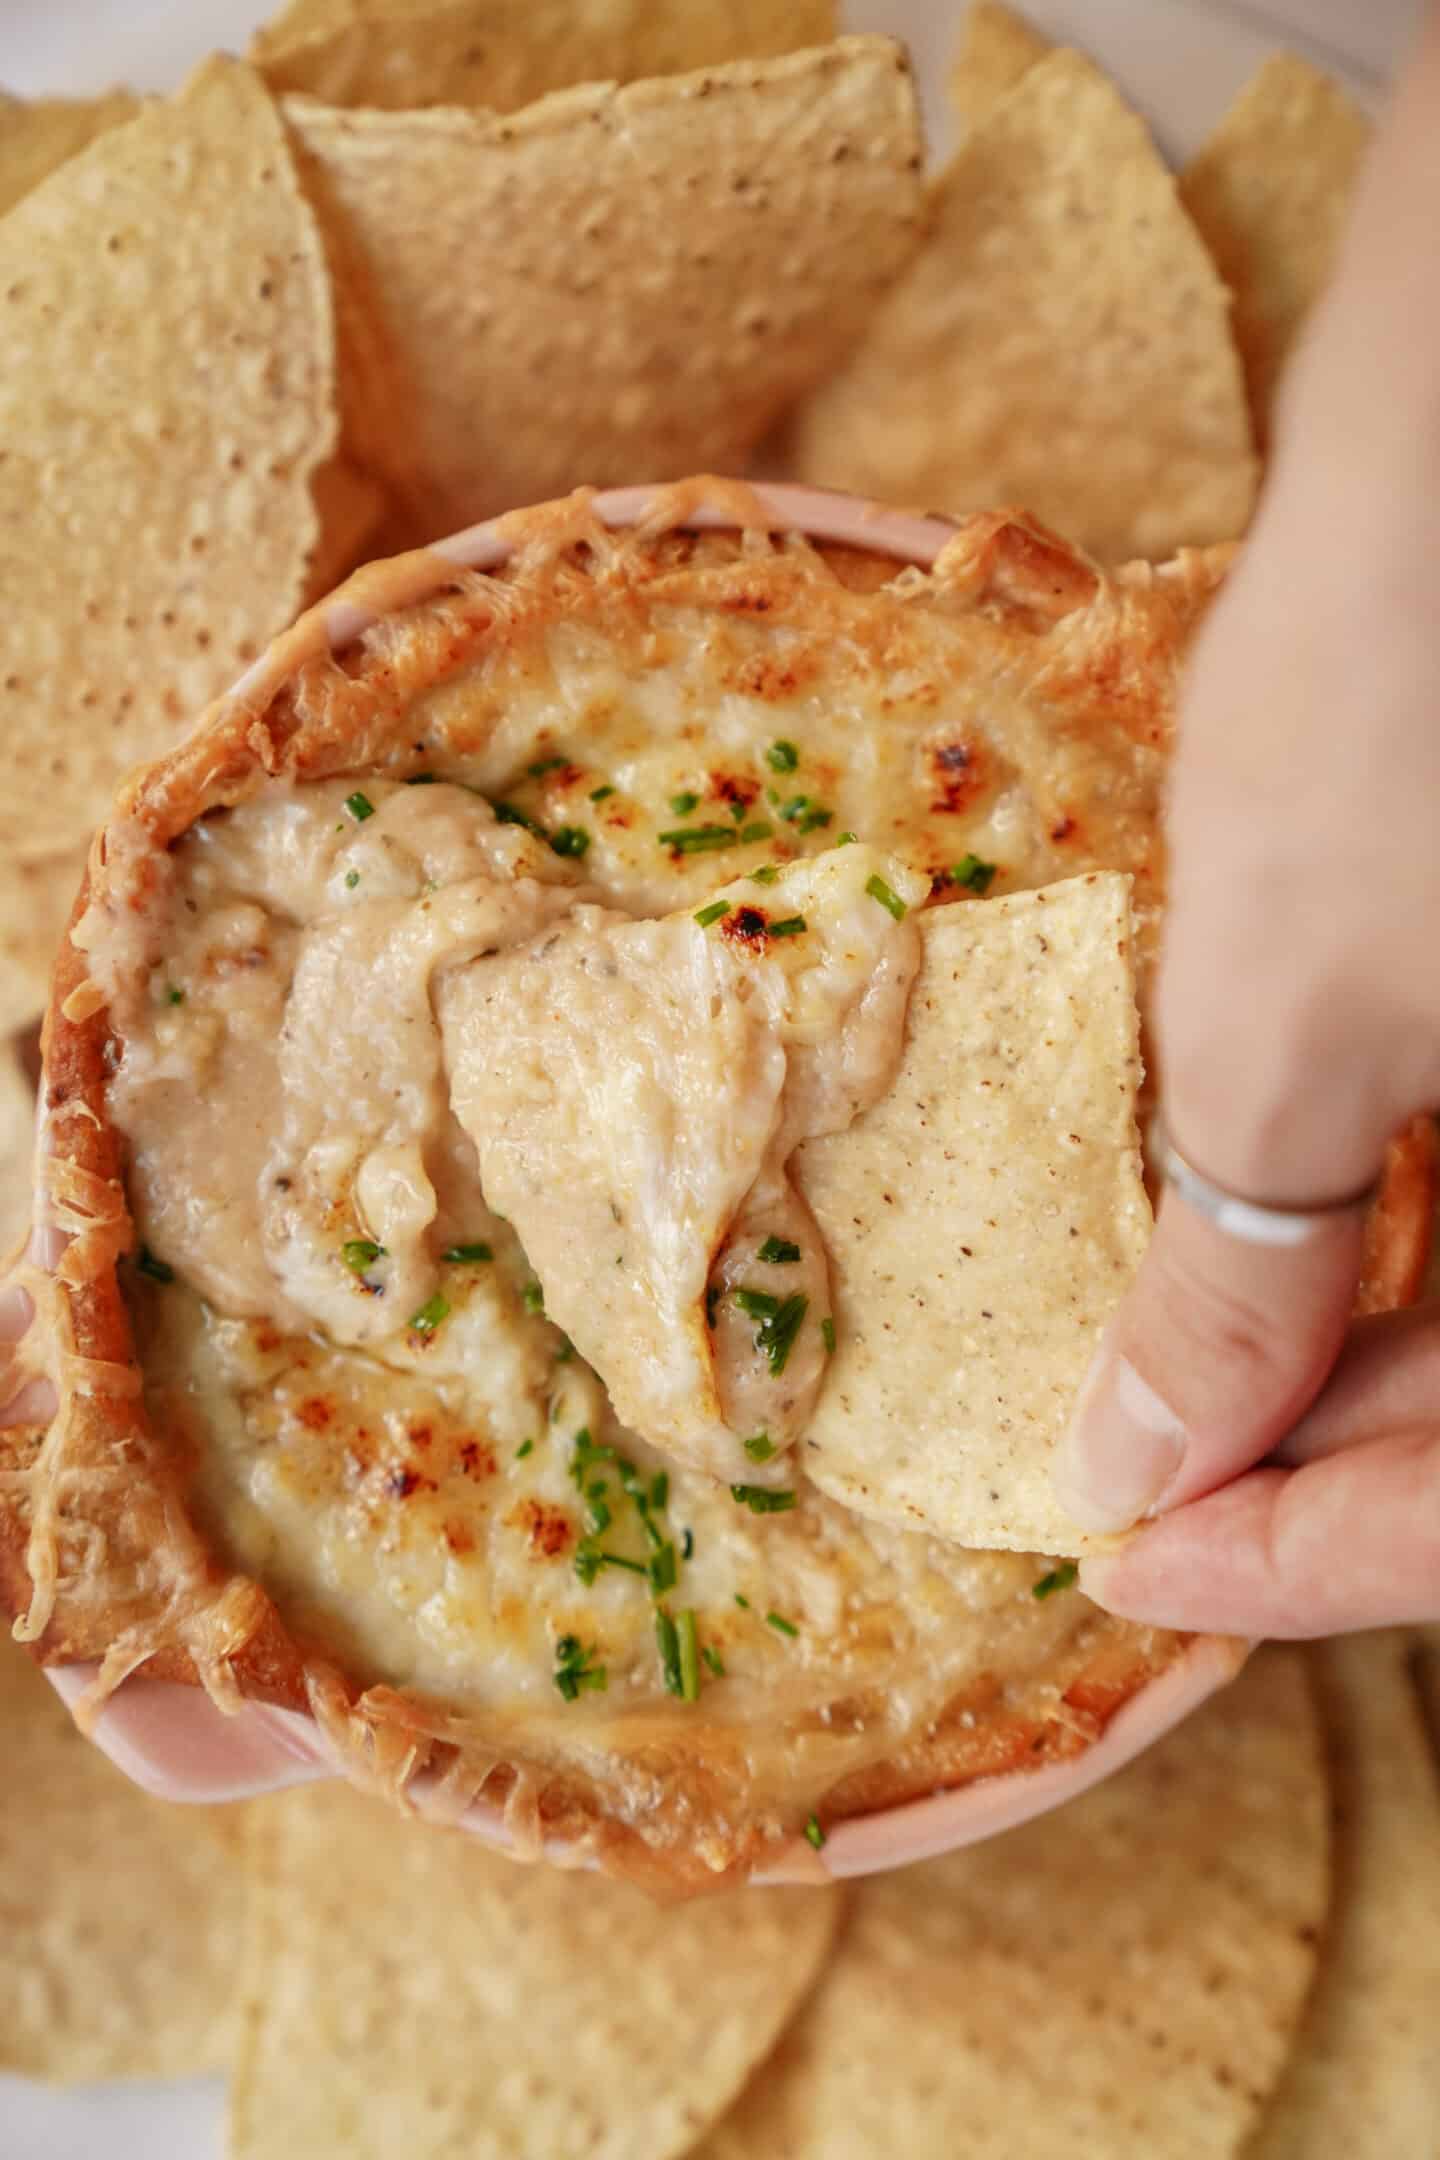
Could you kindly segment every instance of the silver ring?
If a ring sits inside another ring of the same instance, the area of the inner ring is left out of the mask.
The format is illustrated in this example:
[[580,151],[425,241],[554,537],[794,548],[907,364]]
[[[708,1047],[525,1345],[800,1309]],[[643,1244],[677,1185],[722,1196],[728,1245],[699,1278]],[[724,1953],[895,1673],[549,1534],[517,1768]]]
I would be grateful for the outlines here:
[[1248,1243],[1277,1248],[1295,1248],[1311,1240],[1338,1217],[1366,1210],[1379,1192],[1379,1177],[1349,1196],[1306,1210],[1278,1208],[1251,1201],[1212,1182],[1187,1161],[1172,1144],[1161,1118],[1157,1114],[1150,1127],[1150,1154],[1160,1173],[1192,1209],[1227,1235]]

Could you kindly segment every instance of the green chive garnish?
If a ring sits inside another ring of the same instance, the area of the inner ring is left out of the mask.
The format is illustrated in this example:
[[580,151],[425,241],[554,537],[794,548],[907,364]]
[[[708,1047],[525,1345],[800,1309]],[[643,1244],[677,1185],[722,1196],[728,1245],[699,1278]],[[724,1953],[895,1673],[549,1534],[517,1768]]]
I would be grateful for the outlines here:
[[688,1609],[680,1613],[677,1625],[681,1699],[692,1702],[698,1700],[700,1689],[697,1617],[694,1610]]
[[758,1250],[757,1256],[760,1261],[771,1264],[793,1264],[801,1259],[801,1249],[798,1243],[772,1235],[767,1238]]
[[744,1451],[751,1460],[757,1463],[762,1463],[770,1459],[776,1452],[775,1445],[763,1431],[746,1439],[743,1443]]
[[749,875],[749,881],[769,885],[777,881],[780,874],[779,867],[772,862],[761,866]]
[[540,839],[548,839],[545,829],[526,812],[509,802],[497,801],[492,804],[493,813],[498,823],[518,826]]
[[847,829],[837,836],[836,845],[838,847],[856,843],[857,835],[852,831]]
[[525,1458],[533,1452],[535,1444],[534,1438],[528,1438],[516,1449],[516,1459],[520,1460]]
[[772,770],[778,773],[792,772],[798,767],[799,755],[797,746],[789,740],[779,739],[769,746],[766,752],[766,760]]
[[374,805],[364,793],[357,790],[349,795],[345,800],[345,807],[358,823],[362,823],[375,814]]
[[346,873],[344,882],[347,889],[351,890],[355,889],[360,881],[360,873],[353,869]]
[[705,1663],[712,1674],[717,1677],[725,1677],[725,1667],[720,1654],[712,1645],[705,1645],[701,1653]]
[[1033,1585],[1032,1593],[1035,1598],[1043,1600],[1056,1593],[1073,1587],[1077,1581],[1079,1572],[1078,1564],[1074,1560],[1064,1562],[1048,1573]]
[[527,769],[530,776],[539,777],[564,766],[568,761],[562,756],[553,755],[531,763]]
[[[808,1297],[797,1293],[785,1299],[772,1314],[764,1318],[755,1335],[755,1344],[767,1357],[771,1374],[777,1377],[783,1372],[808,1309]],[[738,1303],[741,1295],[737,1291],[736,1296]]]
[[174,1008],[181,1005],[185,1002],[185,992],[180,988],[172,986],[167,990],[167,1003]]
[[612,784],[604,784],[589,792],[589,799],[593,804],[606,800],[616,792]]
[[750,1601],[743,1595],[739,1593],[734,1593],[734,1601],[737,1607],[744,1610],[750,1610]]
[[740,842],[748,844],[759,842],[772,837],[773,825],[767,820],[756,820],[744,825],[739,834]]
[[148,1247],[141,1245],[137,1257],[137,1268],[139,1272],[157,1283],[168,1284],[174,1281],[174,1270],[172,1266],[154,1255]]
[[737,836],[731,827],[715,824],[708,824],[689,828],[676,828],[658,833],[659,844],[681,854],[691,854],[712,851],[728,847],[735,843]]
[[477,1264],[489,1262],[493,1259],[492,1247],[482,1241],[454,1245],[446,1250],[442,1256],[445,1263],[454,1265]]
[[725,900],[717,900],[697,911],[692,919],[703,929],[720,920],[731,912],[731,903]]
[[984,861],[972,852],[968,852],[953,868],[951,875],[956,885],[969,889],[980,895],[987,892],[997,873],[998,865]]
[[679,1641],[676,1625],[667,1612],[662,1609],[656,1613],[655,1630],[665,1688],[667,1692],[677,1696],[683,1696]]
[[522,1304],[526,1312],[534,1314],[544,1313],[544,1300],[543,1289],[538,1280],[532,1279],[523,1286],[521,1293]]
[[769,936],[773,939],[790,937],[804,933],[808,927],[806,920],[802,915],[772,922],[769,926]]
[[550,847],[560,857],[583,858],[591,843],[591,836],[587,829],[569,825],[559,827],[550,837]]
[[684,1530],[681,1557],[687,1561],[693,1556],[694,1548],[694,1541],[693,1530],[688,1527]]
[[897,922],[903,920],[908,912],[907,905],[878,874],[874,874],[867,881],[865,889],[867,894],[885,907]]
[[805,1824],[804,1833],[807,1840],[816,1851],[822,1850],[826,1842],[826,1835],[816,1815],[812,1813]]
[[652,1595],[659,1596],[675,1586],[678,1572],[676,1552],[673,1543],[666,1541],[652,1556],[648,1564],[648,1574]]
[[669,1481],[668,1472],[661,1470],[652,1479],[648,1499],[649,1506],[656,1511],[663,1511],[668,1504],[669,1490]]
[[385,1248],[373,1240],[359,1238],[346,1241],[341,1247],[341,1257],[346,1268],[356,1275],[361,1275],[377,1259],[385,1255]]
[[741,1287],[733,1292],[734,1301],[747,1316],[764,1320],[772,1319],[780,1312],[781,1300],[772,1294]]
[[822,1341],[827,1354],[833,1355],[836,1347],[836,1335],[833,1317],[827,1315],[820,1323]]
[[767,1611],[765,1618],[767,1624],[782,1634],[792,1639],[798,1637],[799,1629],[787,1619],[773,1611]]
[[411,1331],[426,1337],[430,1336],[450,1314],[451,1306],[441,1293],[437,1292],[411,1316],[407,1324]]
[[729,813],[733,822],[738,825],[744,823],[747,805],[742,801],[732,801],[729,805]]
[[570,1465],[570,1474],[578,1489],[585,1491],[588,1473],[598,1465],[614,1463],[616,1459],[614,1446],[594,1444],[588,1428],[580,1428],[574,1436],[574,1448]]
[[796,1491],[787,1489],[777,1490],[744,1484],[731,1484],[730,1489],[733,1500],[758,1515],[793,1511],[797,1502]]
[[607,1669],[591,1664],[595,1654],[594,1646],[583,1649],[577,1637],[567,1634],[556,1643],[557,1670],[554,1675],[555,1684],[565,1700],[574,1702],[582,1690],[607,1691]]
[[700,798],[695,792],[683,791],[669,798],[669,806],[673,813],[679,816],[688,816],[698,805]]
[[599,1535],[611,1525],[612,1515],[607,1502],[602,1498],[597,1497],[588,1501],[585,1512],[585,1520],[587,1531],[592,1535]]

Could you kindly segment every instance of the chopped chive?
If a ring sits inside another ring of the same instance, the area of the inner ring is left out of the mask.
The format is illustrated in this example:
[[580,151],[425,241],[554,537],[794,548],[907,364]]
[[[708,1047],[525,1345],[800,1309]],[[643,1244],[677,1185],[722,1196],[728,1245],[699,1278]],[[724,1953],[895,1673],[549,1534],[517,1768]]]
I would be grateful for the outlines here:
[[696,912],[693,918],[697,925],[703,929],[720,920],[731,912],[731,903],[725,900],[717,900],[707,905]]
[[591,834],[584,828],[566,825],[558,828],[550,836],[549,843],[553,852],[561,857],[582,858],[591,844]]
[[796,821],[796,830],[802,835],[829,826],[833,820],[833,811],[819,806],[811,806]]
[[812,1813],[808,1818],[804,1828],[804,1834],[808,1842],[817,1852],[823,1848],[826,1842],[826,1835],[816,1815]]
[[538,1280],[532,1278],[523,1287],[521,1293],[522,1304],[526,1312],[534,1314],[544,1313],[544,1298],[543,1289]]
[[773,939],[790,937],[804,933],[808,926],[806,920],[802,915],[771,922],[769,926],[769,936]]
[[980,896],[987,892],[997,873],[998,865],[984,861],[972,852],[967,852],[953,868],[951,874],[956,885],[972,890]]
[[773,1319],[781,1310],[781,1299],[771,1294],[742,1287],[733,1292],[734,1302],[747,1316],[763,1320]]
[[597,803],[606,800],[616,792],[612,784],[604,784],[590,791],[588,799],[593,803]]
[[679,1616],[677,1624],[681,1699],[692,1702],[698,1700],[700,1689],[697,1615],[693,1609],[685,1609]]
[[498,823],[518,826],[540,839],[548,839],[545,829],[526,812],[506,801],[492,802],[493,813]]
[[867,880],[865,891],[887,910],[897,922],[903,920],[908,912],[907,905],[877,873]]
[[732,801],[729,806],[729,813],[733,823],[738,825],[744,823],[747,805],[742,801]]
[[572,1361],[574,1354],[574,1346],[568,1337],[562,1336],[561,1344],[555,1353],[555,1362],[559,1364],[566,1364]]
[[852,831],[848,829],[837,835],[836,846],[839,847],[857,843],[857,835]]
[[629,1497],[644,1505],[647,1498],[645,1486],[640,1473],[634,1463],[627,1458],[617,1458],[617,1469],[622,1488]]
[[358,823],[362,823],[375,814],[375,806],[363,792],[357,790],[346,797],[344,806]]
[[781,773],[793,772],[798,767],[799,755],[797,746],[791,740],[779,739],[770,745],[765,754],[767,763],[774,772]]
[[820,1328],[823,1344],[827,1354],[833,1355],[836,1347],[836,1335],[833,1317],[827,1316],[820,1322]]
[[694,1548],[694,1539],[693,1530],[688,1527],[684,1530],[681,1554],[682,1559],[687,1561],[693,1556]]
[[743,844],[751,844],[770,838],[773,832],[773,826],[769,821],[761,819],[746,824],[740,829],[739,838]]
[[1073,1587],[1078,1579],[1079,1570],[1077,1562],[1071,1560],[1060,1564],[1033,1585],[1032,1594],[1037,1599],[1043,1600],[1056,1593]]
[[584,1492],[588,1473],[598,1465],[615,1462],[614,1446],[594,1444],[588,1428],[581,1427],[575,1434],[569,1473],[577,1487]]
[[652,1594],[659,1597],[675,1586],[678,1574],[677,1558],[673,1543],[666,1541],[652,1556],[648,1564],[648,1576]]
[[743,1444],[744,1451],[751,1460],[757,1463],[762,1463],[770,1459],[776,1452],[775,1446],[766,1433],[762,1431],[746,1439]]
[[713,1645],[705,1645],[701,1652],[704,1662],[712,1674],[717,1678],[725,1676],[725,1667],[720,1654]]
[[360,872],[352,869],[346,873],[344,882],[347,889],[354,890],[360,882]]
[[751,1609],[749,1600],[743,1595],[739,1593],[734,1593],[734,1601],[737,1607],[747,1611]]
[[699,795],[691,791],[683,791],[669,798],[669,806],[673,813],[679,816],[686,816],[697,807],[700,799]]
[[441,1293],[437,1292],[420,1307],[410,1318],[407,1324],[412,1331],[426,1337],[431,1336],[449,1314],[452,1308]]
[[406,777],[405,784],[411,786],[415,786],[435,784],[438,776],[432,771],[423,771]]
[[528,1438],[516,1449],[516,1460],[523,1460],[533,1452],[535,1445],[534,1438]]
[[526,768],[531,777],[540,777],[565,765],[567,761],[563,756],[553,755],[533,762]]
[[778,813],[783,822],[794,823],[811,808],[811,798],[805,795],[797,795],[779,806]]
[[611,1510],[603,1498],[593,1498],[587,1504],[584,1518],[588,1534],[599,1535],[611,1526],[612,1518]]
[[346,1268],[356,1275],[361,1275],[379,1257],[385,1256],[386,1248],[371,1239],[357,1238],[343,1242],[341,1249],[341,1257]]
[[687,828],[675,828],[658,833],[659,844],[681,854],[701,853],[728,847],[735,843],[736,835],[732,828],[715,823]]
[[772,1264],[793,1264],[801,1259],[801,1248],[797,1242],[770,1235],[758,1250],[757,1257],[761,1262]]
[[167,992],[167,1003],[174,1008],[181,1005],[185,1002],[185,991],[172,985]]
[[776,882],[780,874],[779,867],[772,862],[761,866],[749,875],[749,881],[769,885]]
[[792,1639],[798,1637],[799,1629],[790,1621],[772,1610],[767,1612],[765,1616],[766,1623],[778,1632]]
[[444,1263],[454,1265],[477,1264],[489,1262],[493,1259],[493,1251],[489,1244],[481,1241],[456,1244],[445,1250],[442,1256]]
[[678,1696],[683,1694],[678,1633],[674,1622],[666,1611],[662,1609],[656,1612],[655,1629],[665,1688],[668,1693]]
[[656,1473],[651,1482],[649,1494],[649,1505],[653,1510],[662,1511],[667,1507],[669,1494],[669,1473],[663,1470]]
[[757,1515],[786,1512],[795,1509],[797,1499],[796,1491],[787,1489],[777,1490],[745,1484],[731,1484],[730,1491],[733,1499]]
[[157,1283],[166,1284],[174,1282],[174,1269],[170,1264],[160,1259],[151,1252],[148,1247],[141,1245],[137,1257],[137,1268],[139,1272]]
[[565,1700],[573,1702],[583,1690],[607,1691],[607,1674],[604,1666],[594,1666],[595,1646],[583,1649],[577,1637],[567,1634],[556,1643],[557,1669],[553,1675],[555,1684]]
[[783,1373],[798,1333],[808,1310],[808,1297],[797,1293],[785,1299],[774,1314],[764,1319],[755,1336],[755,1346],[766,1355],[771,1374],[777,1377]]

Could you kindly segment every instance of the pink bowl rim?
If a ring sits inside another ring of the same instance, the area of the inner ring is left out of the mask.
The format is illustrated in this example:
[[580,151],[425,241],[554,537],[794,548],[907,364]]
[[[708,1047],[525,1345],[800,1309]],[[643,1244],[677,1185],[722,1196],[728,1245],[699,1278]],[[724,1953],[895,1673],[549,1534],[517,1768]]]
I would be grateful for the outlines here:
[[[797,1838],[751,1878],[756,1885],[821,1882],[865,1876],[958,1850],[1048,1812],[1096,1785],[1163,1736],[1239,1672],[1250,1645],[1207,1635],[1190,1642],[1178,1658],[1122,1705],[1096,1740],[1070,1759],[1006,1772],[837,1823],[819,1853]],[[244,1798],[342,1774],[342,1765],[309,1715],[253,1703],[226,1717],[195,1691],[139,1677],[128,1681],[101,1713],[92,1737],[130,1779],[163,1799],[207,1802]],[[930,569],[959,527],[944,517],[899,511],[844,493],[785,483],[717,481],[687,484],[645,484],[588,493],[588,509],[608,529],[626,530],[676,503],[675,529],[723,531],[748,521],[894,557],[898,565]],[[225,694],[224,704],[264,699],[309,656],[348,647],[379,618],[342,583],[265,652]],[[501,567],[513,552],[520,511],[474,525],[415,552],[404,604],[427,598],[458,569],[489,571]],[[512,1850],[513,1842],[498,1809],[482,1803],[463,1816],[464,1827],[497,1850]],[[97,1667],[52,1668],[47,1675],[67,1704],[79,1699]],[[561,1865],[576,1863],[565,1843],[551,1842],[544,1857]],[[409,1790],[424,1815],[431,1782],[421,1776]]]

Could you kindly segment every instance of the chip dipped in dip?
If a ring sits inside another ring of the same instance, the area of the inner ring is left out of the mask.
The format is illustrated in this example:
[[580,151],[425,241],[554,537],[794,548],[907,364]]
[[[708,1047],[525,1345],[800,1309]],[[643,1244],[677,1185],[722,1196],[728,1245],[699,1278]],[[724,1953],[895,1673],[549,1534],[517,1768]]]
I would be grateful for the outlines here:
[[[806,1474],[807,1428],[835,1351],[839,1287],[791,1161],[808,1139],[842,1133],[893,1084],[929,912],[1105,871],[1128,875],[1142,976],[1161,908],[1156,827],[1177,662],[1222,566],[1210,553],[1103,578],[1040,528],[1003,514],[940,528],[794,492],[701,482],[661,491],[566,499],[361,574],[277,646],[173,755],[133,777],[96,843],[47,1023],[39,1231],[21,1278],[38,1308],[16,1366],[54,1391],[55,1415],[0,1432],[0,1577],[22,1633],[48,1662],[97,1661],[96,1703],[137,1672],[200,1683],[225,1708],[250,1698],[309,1712],[345,1768],[398,1794],[424,1773],[451,1809],[502,1809],[511,1836],[683,1889],[745,1874],[898,1803],[1083,1758],[1130,1699],[1192,1655],[1181,1638],[1116,1621],[1087,1604],[1055,1553],[978,1552],[842,1505]],[[1413,1269],[1417,1214],[1392,1207],[1375,1259],[1391,1297]]]

